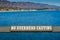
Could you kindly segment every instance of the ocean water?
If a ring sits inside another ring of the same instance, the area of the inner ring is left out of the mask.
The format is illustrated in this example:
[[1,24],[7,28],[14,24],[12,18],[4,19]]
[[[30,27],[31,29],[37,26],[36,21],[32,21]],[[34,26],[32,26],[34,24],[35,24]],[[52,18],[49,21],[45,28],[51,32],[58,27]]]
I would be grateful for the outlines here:
[[60,11],[26,11],[24,12],[0,12],[0,26],[12,26],[10,25],[15,26],[16,25],[17,26],[18,25],[23,26],[21,25],[26,26],[27,25],[28,26],[32,25],[30,26],[34,25],[35,27],[37,25],[38,26],[43,25],[47,26],[46,25],[59,26],[60,24]]
[[[0,26],[23,26],[21,25],[26,26],[43,26],[41,25],[46,26],[60,26],[60,11],[27,11],[21,12],[23,11],[19,12],[0,12]],[[0,40],[59,40],[60,38],[60,32],[56,33],[58,32],[17,32],[19,33],[16,32],[14,33],[0,33]]]

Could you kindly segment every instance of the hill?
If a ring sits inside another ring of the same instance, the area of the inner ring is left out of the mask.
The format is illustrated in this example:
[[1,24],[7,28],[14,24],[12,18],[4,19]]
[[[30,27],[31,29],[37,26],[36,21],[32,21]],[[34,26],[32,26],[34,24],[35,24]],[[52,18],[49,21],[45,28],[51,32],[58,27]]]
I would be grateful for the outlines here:
[[45,9],[56,10],[60,10],[60,6],[51,5],[39,3],[27,2],[12,2],[6,1],[8,0],[2,1],[0,0],[0,9],[6,8],[4,9],[8,8],[6,9],[29,9],[27,10],[32,9],[42,10]]

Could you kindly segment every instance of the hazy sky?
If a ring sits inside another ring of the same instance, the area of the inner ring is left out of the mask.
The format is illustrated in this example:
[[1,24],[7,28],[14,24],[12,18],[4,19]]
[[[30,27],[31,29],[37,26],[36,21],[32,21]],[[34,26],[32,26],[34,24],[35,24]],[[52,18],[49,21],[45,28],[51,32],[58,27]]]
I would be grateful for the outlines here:
[[60,0],[8,0],[14,2],[15,1],[16,2],[20,2],[18,1],[23,2],[31,2],[42,3],[53,5],[55,5],[60,6]]

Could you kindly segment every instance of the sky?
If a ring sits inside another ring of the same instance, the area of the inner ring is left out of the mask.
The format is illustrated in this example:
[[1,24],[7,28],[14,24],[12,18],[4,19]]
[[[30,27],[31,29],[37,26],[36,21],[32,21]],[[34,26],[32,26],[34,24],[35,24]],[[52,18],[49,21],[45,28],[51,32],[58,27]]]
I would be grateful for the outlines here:
[[52,5],[55,5],[60,6],[60,0],[10,0],[8,1],[15,2],[30,2],[41,3]]

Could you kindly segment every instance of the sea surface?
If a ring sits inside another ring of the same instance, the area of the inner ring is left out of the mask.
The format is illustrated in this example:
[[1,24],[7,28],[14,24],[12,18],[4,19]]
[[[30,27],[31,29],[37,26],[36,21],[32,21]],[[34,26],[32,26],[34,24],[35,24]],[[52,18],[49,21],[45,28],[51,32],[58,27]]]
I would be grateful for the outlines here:
[[[17,12],[0,12],[0,26],[60,26],[60,11],[19,11],[21,12],[17,11],[19,12],[15,11]],[[0,33],[0,40],[60,40],[60,32],[14,32],[16,33],[13,32],[11,33]]]

